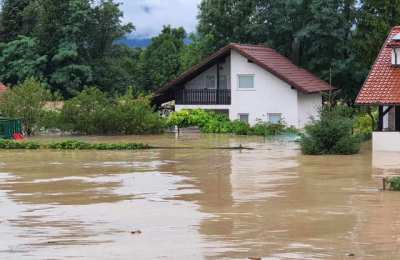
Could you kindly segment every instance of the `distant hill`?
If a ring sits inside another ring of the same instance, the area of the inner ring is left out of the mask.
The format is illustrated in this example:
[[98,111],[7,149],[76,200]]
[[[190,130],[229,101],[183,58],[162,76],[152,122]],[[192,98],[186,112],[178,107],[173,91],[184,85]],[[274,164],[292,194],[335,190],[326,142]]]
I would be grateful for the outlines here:
[[[152,41],[151,38],[125,38],[118,40],[116,43],[118,44],[125,45],[132,48],[142,48],[146,47],[150,45]],[[187,38],[186,40],[185,38],[185,44],[190,44],[191,42],[191,40]]]
[[151,39],[149,38],[124,38],[117,41],[117,44],[120,44],[128,46],[134,48],[143,48],[149,46],[151,43]]

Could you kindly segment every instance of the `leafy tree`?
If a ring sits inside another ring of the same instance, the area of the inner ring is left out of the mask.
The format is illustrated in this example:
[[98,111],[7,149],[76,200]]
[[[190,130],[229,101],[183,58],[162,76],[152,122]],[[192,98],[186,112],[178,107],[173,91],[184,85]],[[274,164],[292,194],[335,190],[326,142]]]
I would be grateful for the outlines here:
[[181,54],[181,67],[182,71],[184,71],[196,64],[200,62],[203,58],[211,54],[212,50],[215,49],[213,36],[210,34],[203,36],[198,35],[200,34],[191,34],[189,37],[191,43],[187,45],[182,49]]
[[354,135],[353,132],[354,119],[349,115],[353,112],[347,107],[339,106],[333,107],[325,106],[320,113],[320,119],[313,122],[305,127],[305,134],[301,140],[301,147],[304,154],[311,155],[334,154],[355,154],[359,152],[361,144],[361,140],[360,136]]
[[1,19],[1,33],[0,31],[1,40],[6,42],[14,40],[20,35],[25,35],[26,31],[25,32],[24,19],[24,12],[25,8],[29,5],[32,0],[3,0],[1,8],[2,8]]
[[[95,2],[91,0],[25,0],[24,5],[17,5],[21,0],[12,1],[6,0],[3,6],[11,10],[7,13],[3,9],[1,23],[4,31],[12,26],[20,26],[21,30],[15,30],[16,34],[24,33],[26,38],[17,38],[8,45],[2,48],[3,52],[11,48],[22,49],[15,54],[5,53],[0,53],[0,57],[4,56],[7,60],[3,68],[2,79],[5,83],[14,84],[31,76],[41,77],[50,85],[52,89],[60,92],[66,97],[74,96],[86,86],[95,82],[103,89],[109,90],[118,87],[114,84],[108,84],[113,81],[103,73],[97,77],[95,71],[108,69],[115,53],[114,49],[120,48],[113,44],[117,39],[130,32],[134,29],[133,25],[122,23],[122,13],[120,9],[120,5],[112,0],[100,0]],[[5,20],[6,15],[18,17],[11,21]],[[28,53],[27,57],[20,56],[24,51]],[[123,85],[118,88],[126,88],[130,85]],[[29,43],[29,50],[23,49]],[[35,68],[40,67],[40,72]],[[40,64],[36,64],[39,58]],[[10,63],[14,66],[6,66]],[[115,75],[112,72],[109,76]]]
[[140,48],[130,48],[126,46],[119,45],[115,45],[112,49],[111,54],[97,60],[93,63],[94,84],[98,86],[101,90],[105,92],[121,94],[125,93],[128,87],[140,88],[137,82],[137,77],[135,73],[137,73],[139,69],[139,57],[142,51]]
[[170,26],[166,26],[158,36],[152,38],[152,43],[140,54],[140,63],[137,74],[139,78],[138,81],[141,87],[147,90],[153,90],[179,75],[182,70],[181,67],[181,58],[180,60],[181,53],[184,48],[184,42],[186,35],[184,28],[171,28]]
[[38,81],[32,78],[29,78],[22,83],[10,90],[9,90],[0,97],[1,100],[0,105],[0,111],[3,116],[21,118],[23,124],[24,130],[28,135],[32,135],[37,128],[38,130],[39,124],[43,116],[43,108],[46,102],[52,99],[52,95],[48,89]]
[[199,21],[198,30],[200,34],[204,37],[212,38],[213,42],[213,49],[209,50],[212,52],[231,42],[242,43],[258,43],[254,33],[256,7],[259,0],[225,0],[221,1],[209,0],[203,0],[198,7],[200,12],[198,17]]
[[19,38],[13,41],[6,43],[0,43],[0,81],[14,85],[24,81],[26,79],[34,76],[40,78],[44,76],[43,73],[47,60],[47,56],[37,53],[38,43],[36,39],[23,36],[19,36]]

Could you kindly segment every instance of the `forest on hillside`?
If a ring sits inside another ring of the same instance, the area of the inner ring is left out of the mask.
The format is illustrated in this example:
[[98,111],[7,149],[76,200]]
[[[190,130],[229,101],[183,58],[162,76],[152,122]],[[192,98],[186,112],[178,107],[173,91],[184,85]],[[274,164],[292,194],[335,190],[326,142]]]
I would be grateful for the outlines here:
[[[352,103],[391,27],[400,23],[400,0],[202,0],[199,7],[197,31],[188,35],[183,28],[173,28],[166,25],[160,34],[152,39],[152,43],[147,48],[131,48],[118,44],[118,40],[133,32],[135,28],[133,24],[123,24],[122,19],[123,15],[120,4],[114,0],[3,0],[0,18],[0,81],[10,86],[14,86],[32,77],[40,81],[54,92],[58,92],[65,98],[72,98],[88,86],[93,86],[111,95],[124,93],[130,88],[150,93],[214,51],[231,42],[242,43],[264,44],[273,48],[291,59],[294,63],[311,71],[323,79],[340,88],[339,96],[348,103]],[[191,39],[187,45],[187,38]]]

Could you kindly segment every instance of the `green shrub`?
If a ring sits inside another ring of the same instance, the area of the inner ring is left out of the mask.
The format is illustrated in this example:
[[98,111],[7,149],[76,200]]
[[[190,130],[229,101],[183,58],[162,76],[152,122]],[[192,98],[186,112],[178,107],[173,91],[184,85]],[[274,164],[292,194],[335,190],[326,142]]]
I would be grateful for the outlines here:
[[372,133],[376,124],[377,124],[376,119],[379,117],[376,115],[373,117],[375,118],[374,122],[368,114],[361,114],[356,117],[354,125],[354,133],[356,134],[364,141],[370,140],[372,137]]
[[132,93],[133,92],[129,92],[125,95],[117,98],[115,108],[112,109],[116,130],[121,133],[128,134],[154,134],[163,132],[166,126],[165,120],[159,114],[155,112],[151,106],[151,102],[149,97],[140,96],[135,98]]
[[396,191],[400,191],[400,177],[393,177],[389,179],[388,182],[390,186],[390,189]]
[[111,99],[102,92],[96,88],[92,87],[84,90],[77,96],[70,100],[66,101],[60,115],[59,126],[63,131],[69,131],[84,134],[148,134],[161,133],[165,127],[165,121],[158,113],[153,110],[149,97],[134,97],[130,90],[126,95]]
[[333,108],[327,107],[323,108],[320,112],[320,120],[315,120],[310,124],[305,127],[305,133],[302,137],[301,142],[302,153],[310,155],[333,154],[354,154],[359,152],[361,143],[361,139],[357,135],[353,134],[353,125],[354,121],[347,113],[347,109],[338,106]]
[[296,132],[298,131],[293,128],[287,128],[283,123],[275,124],[267,122],[258,122],[252,129],[252,133],[256,135],[267,136],[272,136],[279,135],[290,132]]
[[230,132],[239,135],[246,135],[251,134],[251,128],[249,124],[245,122],[239,120],[235,120],[235,121],[230,122]]
[[172,126],[177,126],[181,128],[196,126],[199,127],[202,132],[207,133],[230,133],[240,135],[252,135],[269,136],[283,134],[288,132],[297,133],[299,132],[292,128],[287,128],[284,123],[275,124],[260,122],[253,127],[246,123],[239,120],[231,121],[225,115],[207,111],[200,109],[193,110],[183,110],[171,114],[167,121],[167,125]]
[[[204,127],[207,128],[207,125],[211,122],[215,124],[217,122],[226,123],[230,120],[224,115],[206,111],[201,109],[194,109],[192,110],[182,110],[178,112],[172,113],[168,119],[167,124],[170,126],[177,126],[180,128],[195,126],[202,128]],[[212,126],[209,127],[212,129]]]

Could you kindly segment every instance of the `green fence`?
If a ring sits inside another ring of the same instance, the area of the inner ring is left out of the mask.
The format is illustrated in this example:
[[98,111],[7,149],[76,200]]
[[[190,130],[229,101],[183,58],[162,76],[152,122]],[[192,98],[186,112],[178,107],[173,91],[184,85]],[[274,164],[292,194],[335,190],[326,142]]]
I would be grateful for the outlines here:
[[22,124],[20,119],[4,118],[0,118],[0,138],[8,139],[12,139],[14,134],[17,133],[22,133]]

